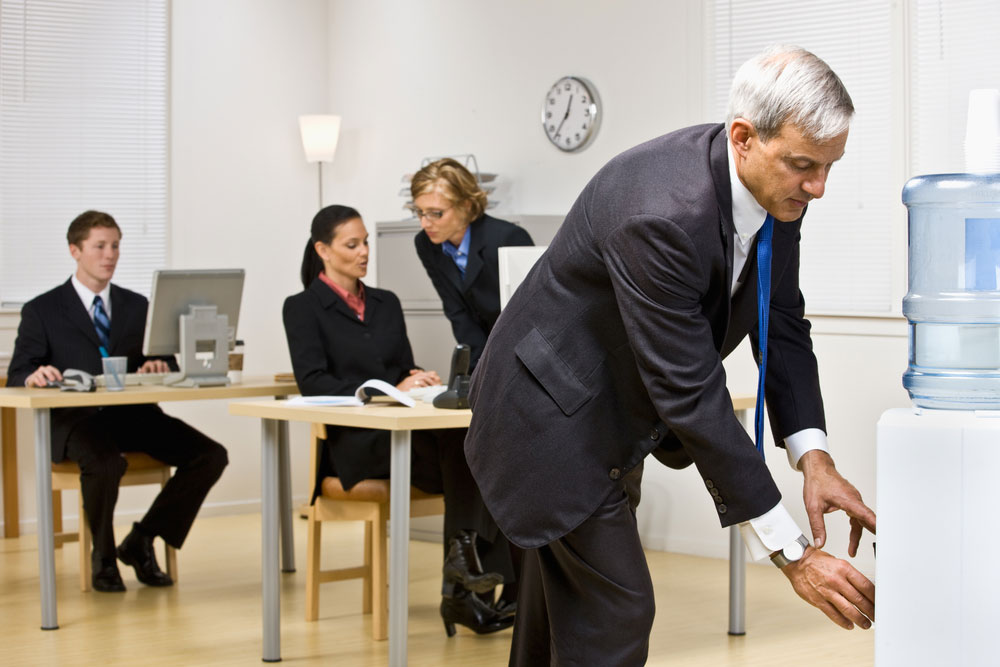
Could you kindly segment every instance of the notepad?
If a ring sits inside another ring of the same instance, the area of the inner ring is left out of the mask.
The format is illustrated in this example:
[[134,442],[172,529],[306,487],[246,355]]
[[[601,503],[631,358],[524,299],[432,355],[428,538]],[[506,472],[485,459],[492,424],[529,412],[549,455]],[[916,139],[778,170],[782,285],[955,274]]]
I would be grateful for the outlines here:
[[380,392],[392,398],[398,402],[408,407],[413,407],[415,403],[414,399],[387,382],[377,379],[370,379],[359,386],[353,396],[297,396],[288,400],[289,405],[335,406],[348,407],[360,407],[369,402],[372,395],[369,390]]

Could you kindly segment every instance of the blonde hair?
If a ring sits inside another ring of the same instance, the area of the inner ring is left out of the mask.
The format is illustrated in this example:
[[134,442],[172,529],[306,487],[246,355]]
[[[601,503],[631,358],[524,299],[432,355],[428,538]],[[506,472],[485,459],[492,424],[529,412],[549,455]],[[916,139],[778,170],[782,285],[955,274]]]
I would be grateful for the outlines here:
[[411,179],[411,195],[414,200],[420,196],[437,190],[454,205],[468,202],[471,221],[479,218],[486,209],[487,195],[479,186],[474,175],[460,163],[450,158],[443,158],[421,168]]

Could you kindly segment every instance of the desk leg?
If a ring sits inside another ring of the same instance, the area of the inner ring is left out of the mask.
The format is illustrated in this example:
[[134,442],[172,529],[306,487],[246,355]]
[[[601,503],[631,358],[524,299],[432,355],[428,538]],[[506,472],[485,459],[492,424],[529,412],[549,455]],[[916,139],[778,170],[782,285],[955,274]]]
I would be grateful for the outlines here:
[[0,449],[2,447],[4,538],[14,538],[19,536],[18,474],[17,463],[16,420],[16,408],[0,408]]
[[[738,636],[746,634],[746,579],[745,551],[738,526],[730,526],[729,584],[729,619],[728,634]],[[750,432],[753,428],[753,423],[750,416],[751,411],[746,409],[735,412],[745,428]]]
[[391,431],[390,492],[390,543],[389,566],[389,667],[404,667],[407,662],[408,574],[408,556],[410,513],[410,486],[411,432],[406,430]]
[[40,586],[41,594],[42,630],[53,630],[58,628],[56,599],[55,579],[51,468],[50,412],[47,408],[33,410],[35,442],[36,494]]
[[262,419],[261,474],[262,508],[262,543],[261,547],[262,579],[262,622],[263,650],[262,661],[267,662],[280,662],[280,616],[278,503],[279,479],[279,425],[276,420]]
[[279,516],[281,535],[281,552],[282,572],[291,573],[295,572],[295,555],[292,518],[291,481],[289,442],[289,424],[286,420],[278,423],[279,504],[280,502]]

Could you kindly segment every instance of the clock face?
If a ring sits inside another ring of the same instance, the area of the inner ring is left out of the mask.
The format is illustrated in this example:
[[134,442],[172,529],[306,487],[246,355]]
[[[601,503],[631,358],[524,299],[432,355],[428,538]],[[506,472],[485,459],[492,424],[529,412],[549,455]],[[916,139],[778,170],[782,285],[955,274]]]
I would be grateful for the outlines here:
[[546,135],[553,144],[561,150],[569,152],[579,150],[586,146],[595,135],[599,121],[600,103],[594,87],[587,81],[578,77],[566,76],[557,81],[546,94],[541,113],[541,118]]

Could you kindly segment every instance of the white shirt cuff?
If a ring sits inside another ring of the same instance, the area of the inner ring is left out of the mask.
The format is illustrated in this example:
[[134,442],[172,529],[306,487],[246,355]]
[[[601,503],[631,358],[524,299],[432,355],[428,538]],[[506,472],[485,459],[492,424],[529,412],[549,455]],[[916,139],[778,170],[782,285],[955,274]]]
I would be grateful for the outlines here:
[[797,540],[799,536],[804,534],[780,501],[775,507],[761,516],[739,524],[739,528],[744,542],[753,560],[761,560]]
[[794,470],[799,470],[798,463],[801,458],[806,452],[817,449],[829,453],[826,434],[822,429],[814,428],[807,428],[786,437],[784,441],[787,455],[789,463]]

